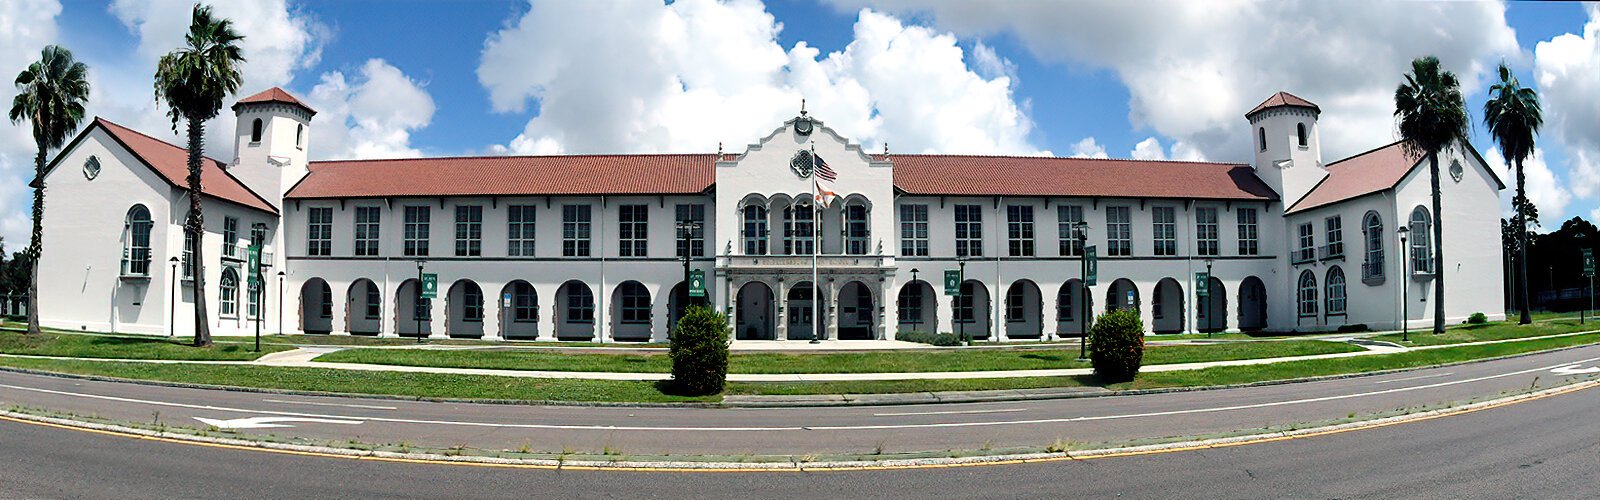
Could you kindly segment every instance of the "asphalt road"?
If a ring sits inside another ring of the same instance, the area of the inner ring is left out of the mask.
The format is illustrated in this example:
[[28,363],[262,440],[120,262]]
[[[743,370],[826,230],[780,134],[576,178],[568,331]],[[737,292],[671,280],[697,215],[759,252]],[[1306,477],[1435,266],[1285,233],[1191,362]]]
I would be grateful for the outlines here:
[[624,455],[689,454],[733,456],[756,454],[815,455],[890,453],[1043,447],[1062,441],[1081,443],[1116,443],[1153,438],[1208,435],[1258,428],[1319,422],[1410,407],[1467,401],[1600,375],[1563,373],[1600,366],[1600,345],[1528,356],[1377,376],[1246,388],[1127,396],[997,403],[825,408],[716,409],[488,405],[302,396],[177,388],[0,372],[0,402],[126,421],[205,428],[204,419],[280,418],[320,420],[276,422],[287,427],[239,431],[338,442],[350,440],[438,449],[460,446],[486,450],[598,453],[608,449]]
[[1600,394],[1592,389],[1465,414],[1353,432],[1226,448],[1129,457],[1019,465],[877,471],[715,473],[673,472],[563,471],[400,463],[291,455],[139,440],[0,420],[0,498],[504,498],[515,497],[584,498],[1278,498],[1600,498],[1600,436],[1594,421],[1600,413]]

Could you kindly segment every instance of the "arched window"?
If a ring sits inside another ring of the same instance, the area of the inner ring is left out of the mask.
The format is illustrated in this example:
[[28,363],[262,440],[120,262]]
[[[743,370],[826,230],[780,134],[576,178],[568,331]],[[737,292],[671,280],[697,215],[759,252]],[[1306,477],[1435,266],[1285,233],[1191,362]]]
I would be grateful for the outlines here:
[[1298,308],[1299,316],[1304,317],[1313,317],[1317,315],[1317,285],[1315,277],[1311,270],[1303,271],[1299,279],[1298,294]]
[[263,123],[261,119],[258,118],[253,120],[252,125],[250,142],[254,143],[258,143],[262,140],[263,130]]
[[1326,278],[1326,314],[1331,315],[1344,315],[1346,310],[1346,279],[1341,267],[1335,266],[1328,270]]
[[305,128],[304,124],[297,124],[296,139],[296,146],[303,149],[305,142]]
[[238,276],[232,267],[224,269],[219,283],[220,299],[220,316],[230,318],[237,317],[238,281]]
[[849,203],[844,207],[845,223],[846,253],[850,255],[864,255],[868,253],[869,239],[870,232],[868,218],[868,207],[861,202]]
[[462,297],[463,297],[463,321],[476,323],[483,321],[484,311],[483,295],[481,288],[474,283],[468,282],[464,286]]
[[538,321],[538,308],[535,289],[528,283],[523,281],[518,281],[513,286],[513,300],[514,310],[513,321],[523,323],[533,323]]
[[1383,277],[1383,244],[1384,238],[1382,221],[1378,213],[1370,210],[1364,217],[1363,227],[1365,246],[1365,257],[1363,265],[1363,279]]
[[650,323],[650,295],[646,287],[637,281],[629,281],[622,284],[620,296],[621,302],[621,323],[644,324]]
[[784,254],[789,255],[812,255],[815,250],[815,219],[812,205],[808,204],[803,205],[797,204],[784,209]]
[[124,249],[122,263],[122,274],[126,276],[149,276],[151,253],[150,241],[153,224],[149,210],[144,205],[135,205],[128,212],[125,219],[125,230]]
[[1262,152],[1267,150],[1267,144],[1265,131],[1263,126],[1258,129],[1258,136],[1259,148]]
[[1308,138],[1306,124],[1301,123],[1297,125],[1297,130],[1298,146],[1302,148],[1308,147]]
[[254,319],[260,317],[261,288],[259,280],[247,280],[247,318]]
[[743,208],[743,231],[744,255],[766,255],[768,247],[768,214],[765,207],[758,205],[748,205]]
[[587,286],[575,285],[569,288],[567,292],[567,306],[566,322],[573,323],[582,323],[593,322],[595,310],[594,296],[592,292]]
[[1412,271],[1416,273],[1430,274],[1434,271],[1433,267],[1431,241],[1431,218],[1427,209],[1419,205],[1413,211],[1410,218],[1410,228],[1409,233],[1410,239]]

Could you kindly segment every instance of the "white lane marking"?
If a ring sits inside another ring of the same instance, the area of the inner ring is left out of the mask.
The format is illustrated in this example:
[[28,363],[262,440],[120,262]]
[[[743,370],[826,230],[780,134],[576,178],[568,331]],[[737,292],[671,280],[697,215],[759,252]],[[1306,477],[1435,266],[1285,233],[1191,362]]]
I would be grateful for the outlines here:
[[1559,374],[1573,375],[1595,373],[1600,373],[1600,366],[1585,368],[1580,368],[1582,363],[1576,363],[1559,367],[1550,370],[1551,372]]
[[1006,409],[968,410],[946,411],[912,412],[888,413],[876,413],[872,415],[878,417],[903,416],[936,415],[971,414],[1005,413],[1027,411],[1027,408],[1010,408]]
[[1454,372],[1445,372],[1445,373],[1426,375],[1411,377],[1378,381],[1374,384],[1384,384],[1396,382],[1415,380],[1429,378],[1433,378],[1452,375]]
[[274,428],[285,428],[294,427],[281,422],[297,422],[320,423],[356,425],[363,421],[313,418],[279,417],[255,417],[231,419],[212,419],[200,417],[192,417],[196,420],[220,429],[251,429]]
[[306,401],[278,400],[276,399],[263,399],[262,402],[308,405],[318,406],[341,407],[364,409],[387,410],[397,410],[397,407],[371,405],[351,404],[330,403]]
[[1008,425],[1029,425],[1143,418],[1176,415],[1211,413],[1332,401],[1421,390],[1476,382],[1551,370],[1555,368],[1600,361],[1600,357],[1536,368],[1474,378],[1359,393],[1252,404],[1128,414],[1003,421],[996,421],[838,426],[730,427],[610,426],[606,425],[528,424],[455,421],[372,417],[360,417],[264,410],[258,410],[167,402],[61,391],[0,384],[0,388],[111,401],[214,411],[252,413],[315,418],[345,419],[358,418],[371,422],[499,428],[570,430],[638,431],[753,432],[819,430],[833,430],[837,431],[935,428],[982,427]]

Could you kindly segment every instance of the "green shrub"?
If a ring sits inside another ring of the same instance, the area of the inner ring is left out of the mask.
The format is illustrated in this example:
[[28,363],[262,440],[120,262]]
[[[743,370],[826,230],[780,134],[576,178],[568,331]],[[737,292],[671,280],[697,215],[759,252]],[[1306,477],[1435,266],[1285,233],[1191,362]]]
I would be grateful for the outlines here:
[[936,346],[956,346],[961,345],[961,340],[958,335],[949,332],[935,333],[916,331],[909,332],[900,332],[895,335],[895,340],[920,343]]
[[1132,380],[1137,374],[1142,362],[1144,343],[1142,322],[1137,311],[1124,309],[1105,313],[1099,316],[1091,329],[1090,350],[1091,361],[1095,374],[1106,382],[1123,382]]
[[675,389],[685,395],[706,395],[720,393],[726,384],[729,360],[729,330],[727,317],[713,309],[701,306],[692,306],[680,320],[670,342],[669,355],[672,362],[673,384]]
[[1367,332],[1371,331],[1367,324],[1348,324],[1339,326],[1336,330],[1337,333],[1350,333]]
[[1475,312],[1470,315],[1467,321],[1468,324],[1482,324],[1487,322],[1487,317],[1484,313],[1480,312]]

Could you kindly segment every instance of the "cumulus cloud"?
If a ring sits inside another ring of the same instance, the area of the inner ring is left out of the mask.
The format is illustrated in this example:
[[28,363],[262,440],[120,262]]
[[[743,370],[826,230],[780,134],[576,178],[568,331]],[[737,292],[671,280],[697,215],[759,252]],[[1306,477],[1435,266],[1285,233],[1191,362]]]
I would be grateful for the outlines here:
[[1242,113],[1278,90],[1287,90],[1322,106],[1321,137],[1324,153],[1330,159],[1362,151],[1394,139],[1392,94],[1413,58],[1432,53],[1464,78],[1467,93],[1478,96],[1491,65],[1505,55],[1519,54],[1513,30],[1507,26],[1503,4],[1486,2],[1370,3],[1303,1],[1261,2],[1193,2],[1176,0],[1149,2],[996,2],[964,0],[830,0],[846,10],[869,4],[878,9],[931,19],[934,26],[964,37],[1014,36],[1041,60],[1108,69],[1130,90],[1130,121],[1179,142],[1206,158],[1249,161],[1249,135]]
[[[1523,161],[1527,196],[1539,210],[1540,216],[1538,221],[1542,227],[1555,229],[1565,217],[1566,211],[1574,198],[1573,194],[1546,163],[1543,149],[1536,149],[1533,155]],[[1506,182],[1508,191],[1501,195],[1502,215],[1508,218],[1513,213],[1512,200],[1515,195],[1515,172],[1505,161],[1498,147],[1492,147],[1484,153],[1484,159],[1500,178]]]
[[[4,238],[5,248],[8,252],[23,250],[29,242],[31,227],[30,211],[31,196],[26,184],[32,179],[36,147],[30,133],[31,123],[25,122],[14,126],[8,122],[0,126],[0,238]],[[13,77],[39,58],[41,48],[56,41],[58,34],[56,19],[62,9],[57,0],[9,0],[0,4],[0,74],[8,85]],[[6,85],[4,107],[9,110],[11,96],[16,92],[12,86]]]
[[1576,196],[1587,198],[1600,195],[1600,104],[1600,33],[1600,5],[1590,4],[1586,8],[1590,18],[1580,34],[1564,34],[1536,44],[1534,72],[1546,114],[1546,128],[1565,148],[1570,163],[1571,189]]
[[311,152],[316,159],[337,158],[383,158],[420,156],[422,152],[410,146],[410,134],[430,123],[436,108],[432,98],[419,83],[404,74],[401,70],[381,59],[370,59],[350,78],[338,71],[326,72],[307,97],[308,104],[319,111],[313,130],[316,134]]
[[592,152],[708,151],[723,142],[732,150],[751,142],[797,112],[803,97],[811,114],[839,132],[875,150],[887,142],[900,152],[1040,153],[1027,139],[1033,127],[1024,103],[1015,102],[1007,62],[985,47],[970,64],[954,35],[903,23],[895,17],[864,9],[859,12],[851,42],[842,50],[825,54],[801,41],[786,51],[776,40],[782,27],[759,1],[684,0],[669,5],[610,2],[570,2],[533,0],[527,12],[487,39],[477,74],[497,112],[536,112],[519,135],[497,149],[508,152],[542,154]]
[[1195,147],[1182,141],[1175,141],[1171,147],[1170,153],[1164,149],[1159,139],[1155,137],[1150,137],[1134,145],[1134,149],[1130,154],[1130,158],[1138,160],[1165,160],[1188,161],[1206,161],[1205,156]]
[[1070,156],[1080,158],[1107,158],[1109,157],[1104,146],[1098,143],[1094,137],[1087,137],[1073,144]]

